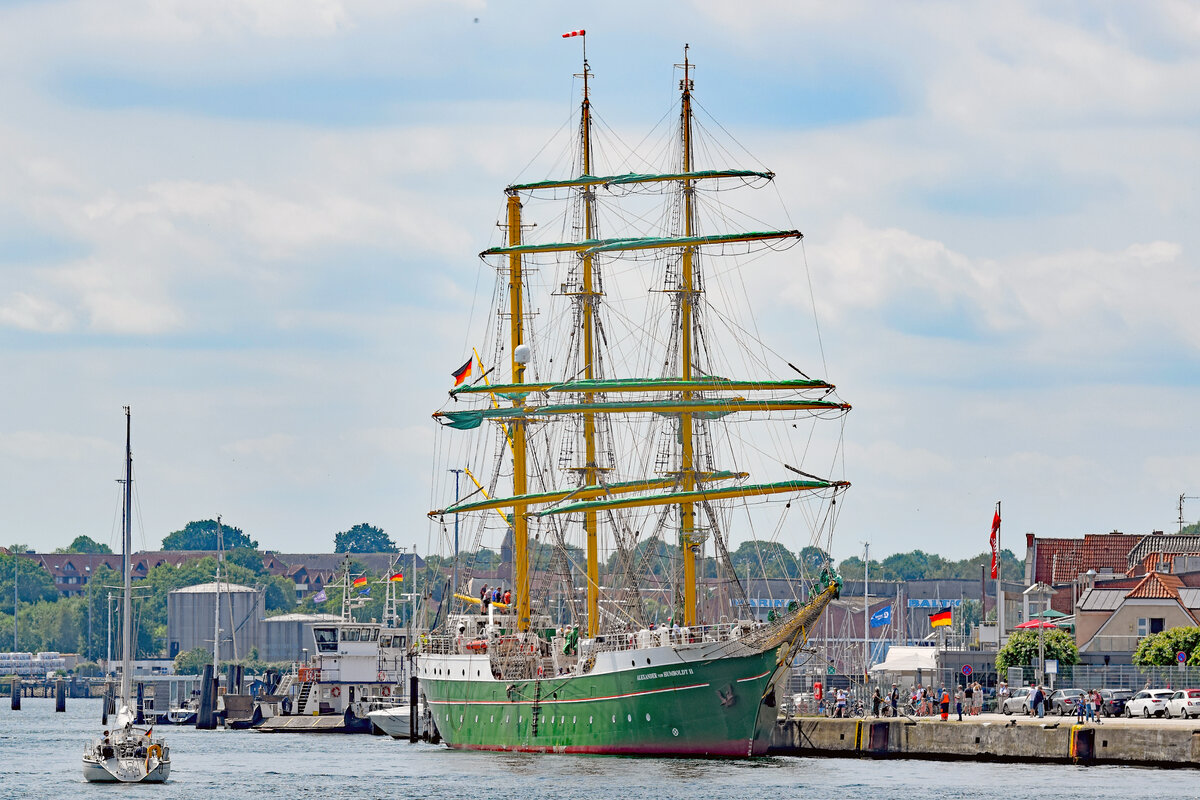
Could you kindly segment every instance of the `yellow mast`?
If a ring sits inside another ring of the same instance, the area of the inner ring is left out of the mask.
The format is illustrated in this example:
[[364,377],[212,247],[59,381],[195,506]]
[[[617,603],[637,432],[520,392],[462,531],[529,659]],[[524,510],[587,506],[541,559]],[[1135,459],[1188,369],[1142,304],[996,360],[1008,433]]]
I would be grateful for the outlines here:
[[[697,621],[696,592],[696,553],[703,541],[703,537],[696,527],[694,502],[684,502],[679,504],[681,554],[683,561],[683,614],[685,626],[695,626]],[[694,296],[693,247],[685,247],[682,254],[681,273],[681,286],[679,291],[681,376],[685,381],[693,377],[692,351],[693,300]],[[691,492],[696,489],[693,414],[680,413],[680,435],[682,446],[680,469],[683,492]],[[683,159],[682,171],[686,174],[692,171],[691,110],[691,90],[690,67],[685,46],[684,76],[682,80],[681,127]],[[692,180],[686,178],[683,182],[684,222],[684,236],[693,237],[694,205],[694,189]],[[680,394],[684,401],[691,400],[695,393],[686,390]]]
[[[584,528],[586,541],[587,599],[587,638],[593,638],[599,634],[599,585],[598,566],[597,513],[589,510],[584,516]],[[582,295],[579,299],[582,305],[584,379],[589,381],[595,378],[594,318],[596,298],[593,277],[593,253],[585,251],[582,258]],[[596,420],[593,412],[583,414],[583,429],[585,448],[583,486],[592,486],[598,484],[598,470],[596,450]],[[585,54],[583,72],[583,98],[581,107],[582,175],[591,175],[590,100],[588,90],[589,69]],[[590,241],[596,237],[594,212],[595,188],[587,185],[582,191],[584,203],[585,238]]]
[[[530,601],[531,585],[528,560],[528,521],[526,517],[526,503],[519,500],[514,503],[512,512],[514,567],[514,592],[516,596],[518,629],[524,631],[530,628]],[[511,253],[509,259],[509,287],[511,381],[515,386],[523,383],[529,347],[524,347],[523,316],[523,290],[522,257],[520,253]],[[515,498],[523,498],[527,493],[526,443],[526,422],[522,419],[513,419],[511,423],[511,446],[513,454],[513,492]],[[519,245],[521,241],[521,204],[516,192],[509,194],[507,205],[507,224],[509,245]],[[524,396],[515,393],[513,403],[518,407],[524,405]]]

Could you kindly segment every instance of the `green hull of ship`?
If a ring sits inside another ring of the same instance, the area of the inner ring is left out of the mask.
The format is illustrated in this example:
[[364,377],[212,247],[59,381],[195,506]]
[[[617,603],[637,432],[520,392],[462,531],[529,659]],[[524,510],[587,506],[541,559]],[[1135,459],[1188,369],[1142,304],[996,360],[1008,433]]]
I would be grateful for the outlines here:
[[[629,668],[620,672],[508,682],[489,680],[448,679],[421,675],[421,685],[431,705],[440,734],[450,747],[482,750],[703,757],[743,757],[764,755],[777,717],[774,700],[764,696],[780,666],[774,649],[764,653],[687,663]],[[455,668],[488,675],[486,655],[452,662]],[[636,659],[638,651],[629,651],[630,660]]]

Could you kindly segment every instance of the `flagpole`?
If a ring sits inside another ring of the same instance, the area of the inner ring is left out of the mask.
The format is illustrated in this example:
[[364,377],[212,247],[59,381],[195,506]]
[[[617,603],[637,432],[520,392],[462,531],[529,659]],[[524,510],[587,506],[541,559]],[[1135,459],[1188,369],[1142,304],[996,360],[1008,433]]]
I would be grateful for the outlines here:
[[[996,537],[997,541],[996,546],[997,572],[996,584],[997,600],[997,644],[998,648],[1003,644],[1004,624],[1004,601],[1002,585],[1002,563],[1001,524],[997,524]],[[1001,501],[996,502],[996,515],[1000,517]]]

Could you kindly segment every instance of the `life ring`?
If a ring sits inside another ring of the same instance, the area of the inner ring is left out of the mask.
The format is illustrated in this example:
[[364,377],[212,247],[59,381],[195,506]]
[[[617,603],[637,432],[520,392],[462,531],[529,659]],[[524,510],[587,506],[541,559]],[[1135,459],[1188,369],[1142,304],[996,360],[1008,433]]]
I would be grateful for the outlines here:
[[162,749],[160,745],[156,744],[151,744],[147,751],[144,769],[148,772],[150,768],[149,765],[151,758],[156,758],[160,763],[162,760]]
[[386,680],[386,675],[384,671],[379,671],[377,677],[378,680],[382,682]]
[[330,693],[332,697],[339,697],[341,693],[340,687],[336,686],[331,688]]
[[381,691],[384,697],[389,697],[391,694],[391,688],[388,686],[384,686]]

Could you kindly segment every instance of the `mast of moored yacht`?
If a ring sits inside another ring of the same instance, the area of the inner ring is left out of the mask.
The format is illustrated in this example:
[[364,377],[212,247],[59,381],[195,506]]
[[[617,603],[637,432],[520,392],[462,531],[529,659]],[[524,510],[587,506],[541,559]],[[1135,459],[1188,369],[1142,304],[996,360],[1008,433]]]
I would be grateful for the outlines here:
[[123,560],[122,659],[121,697],[123,706],[128,709],[131,703],[132,683],[133,642],[131,568],[131,538],[132,477],[131,434],[131,406],[125,406],[126,426],[125,470],[123,485],[122,540]]

